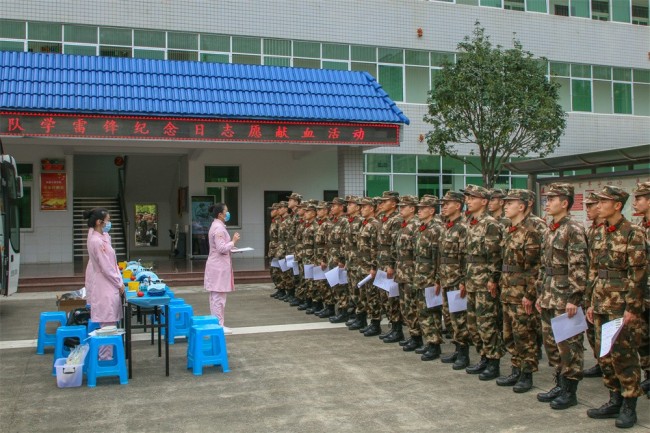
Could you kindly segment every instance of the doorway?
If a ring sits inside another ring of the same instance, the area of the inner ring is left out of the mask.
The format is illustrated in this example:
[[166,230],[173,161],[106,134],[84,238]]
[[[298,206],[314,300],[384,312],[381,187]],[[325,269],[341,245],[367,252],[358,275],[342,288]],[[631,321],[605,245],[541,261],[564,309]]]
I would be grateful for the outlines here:
[[271,221],[270,212],[268,208],[274,203],[277,203],[281,201],[287,201],[289,196],[291,195],[292,191],[264,191],[264,240],[265,238],[264,247],[264,251],[265,263],[267,260],[268,250],[269,236],[269,232]]

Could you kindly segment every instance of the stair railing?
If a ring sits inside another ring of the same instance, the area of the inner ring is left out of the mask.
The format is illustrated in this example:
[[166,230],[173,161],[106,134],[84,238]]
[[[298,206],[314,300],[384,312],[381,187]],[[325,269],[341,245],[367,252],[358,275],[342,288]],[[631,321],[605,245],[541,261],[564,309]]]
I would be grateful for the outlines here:
[[126,177],[126,170],[128,162],[128,156],[124,156],[124,163],[118,169],[118,197],[124,229],[126,261],[130,260],[130,222],[126,207],[125,197]]

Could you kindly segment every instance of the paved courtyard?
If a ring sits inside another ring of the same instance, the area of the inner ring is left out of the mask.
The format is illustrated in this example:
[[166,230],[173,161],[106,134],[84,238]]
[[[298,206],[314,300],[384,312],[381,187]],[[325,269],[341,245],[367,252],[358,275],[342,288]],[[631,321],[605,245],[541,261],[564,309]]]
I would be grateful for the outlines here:
[[[301,312],[269,297],[273,287],[267,284],[240,285],[228,299],[225,323],[235,331],[227,339],[231,372],[224,375],[219,368],[207,368],[202,376],[194,376],[185,367],[186,342],[179,340],[170,347],[170,377],[165,377],[164,360],[142,335],[134,344],[133,376],[128,385],[120,385],[116,378],[99,379],[96,389],[87,388],[85,381],[80,388],[59,389],[51,375],[52,349],[47,349],[45,357],[34,354],[39,312],[56,310],[54,293],[19,294],[0,300],[0,431],[5,432],[420,432],[440,431],[449,432],[596,432],[621,431],[613,427],[614,420],[591,420],[586,415],[586,409],[601,405],[609,397],[600,379],[585,379],[578,390],[579,405],[564,411],[554,411],[536,400],[535,394],[551,386],[551,371],[545,360],[535,377],[535,389],[521,396],[492,382],[480,382],[476,376],[455,371],[439,361],[421,362],[418,355],[403,352],[396,344],[385,344],[375,337],[369,338]],[[199,287],[177,288],[176,294],[194,307],[195,314],[209,314],[207,295]],[[638,401],[639,424],[631,431],[650,431],[650,400],[643,398]],[[585,355],[587,368],[594,363],[588,351]],[[510,371],[507,359],[502,362],[502,372]],[[443,353],[450,352],[452,345],[444,344]],[[472,361],[478,360],[475,352],[471,352]]]

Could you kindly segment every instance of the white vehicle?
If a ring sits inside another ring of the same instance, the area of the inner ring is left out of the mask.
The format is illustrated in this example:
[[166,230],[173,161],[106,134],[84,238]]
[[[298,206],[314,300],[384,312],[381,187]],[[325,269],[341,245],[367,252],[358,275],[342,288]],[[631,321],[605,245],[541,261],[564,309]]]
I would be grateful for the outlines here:
[[17,175],[17,166],[13,157],[5,154],[3,149],[0,164],[1,183],[0,188],[0,253],[1,271],[0,294],[6,296],[13,294],[17,291],[20,265],[20,236],[18,199],[22,198],[23,192],[22,178]]

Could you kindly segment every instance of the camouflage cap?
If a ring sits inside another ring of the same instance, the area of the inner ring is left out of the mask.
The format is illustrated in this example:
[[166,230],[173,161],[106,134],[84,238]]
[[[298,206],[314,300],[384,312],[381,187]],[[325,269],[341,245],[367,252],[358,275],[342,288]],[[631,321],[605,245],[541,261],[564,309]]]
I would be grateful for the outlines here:
[[279,207],[279,203],[274,203],[269,207],[266,209],[277,210]]
[[278,208],[288,207],[288,202],[286,201],[282,201],[278,203]]
[[400,197],[399,205],[402,206],[417,206],[419,202],[418,197],[413,195],[404,195]]
[[332,203],[330,204],[334,205],[335,204],[344,205],[347,203],[345,199],[340,197],[336,197],[332,199]]
[[524,189],[510,189],[507,194],[503,199],[504,200],[519,200],[525,202],[527,202],[531,200],[531,191]]
[[650,181],[646,181],[648,182],[644,182],[638,183],[633,193],[637,198],[639,196],[650,195]]
[[303,203],[302,207],[304,207],[306,211],[316,211],[317,209],[317,205],[318,201],[316,200],[310,200],[304,203]]
[[594,192],[590,193],[584,201],[584,203],[588,205],[590,204],[594,204],[598,203],[598,197]]
[[384,191],[379,199],[382,200],[387,200],[392,199],[396,201],[399,201],[399,192],[393,191]]
[[464,195],[468,195],[476,197],[490,199],[490,194],[489,190],[483,187],[475,185],[469,184],[465,188],[460,190]]
[[570,184],[566,183],[553,183],[548,186],[548,191],[542,194],[544,196],[561,196],[574,197],[574,186]]
[[359,204],[359,202],[361,198],[355,195],[349,195],[345,197],[346,203],[352,203]]
[[369,197],[364,197],[359,200],[358,204],[362,206],[367,205],[374,206],[372,207],[376,206],[375,200],[373,198]]
[[502,189],[494,188],[489,190],[490,199],[501,198],[499,199],[504,199],[507,195],[506,191]]
[[319,201],[316,207],[318,209],[325,209],[329,208],[330,204],[328,202],[324,201]]
[[619,202],[624,205],[629,197],[629,193],[618,187],[610,185],[606,185],[600,193],[595,194],[599,200],[611,200]]
[[418,204],[418,207],[432,207],[438,205],[438,199],[437,197],[432,195],[426,194],[427,195],[423,195]]
[[441,202],[450,201],[454,201],[462,203],[460,204],[464,203],[464,195],[462,192],[454,191],[447,191],[447,192],[442,199],[440,199]]
[[303,197],[299,194],[294,192],[288,197],[288,200],[292,200],[291,199],[299,201],[299,202],[302,201]]

